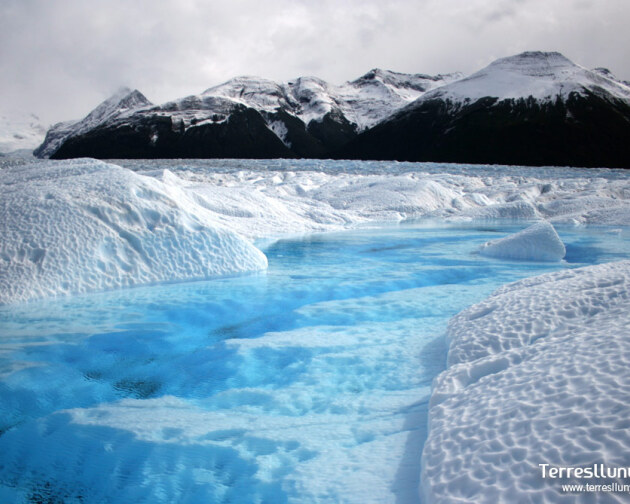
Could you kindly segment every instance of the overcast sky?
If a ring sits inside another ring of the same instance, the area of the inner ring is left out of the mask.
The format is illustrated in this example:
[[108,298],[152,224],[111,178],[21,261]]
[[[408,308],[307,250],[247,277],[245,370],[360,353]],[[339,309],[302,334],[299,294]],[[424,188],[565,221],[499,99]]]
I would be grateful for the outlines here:
[[82,117],[121,86],[137,88],[155,103],[197,93],[237,75],[254,75],[282,81],[303,75],[314,75],[336,84],[351,80],[376,67],[410,73],[474,72],[497,58],[528,50],[557,50],[584,67],[605,66],[622,79],[630,79],[630,0],[191,0],[0,0],[0,108],[21,108],[39,114],[46,123]]

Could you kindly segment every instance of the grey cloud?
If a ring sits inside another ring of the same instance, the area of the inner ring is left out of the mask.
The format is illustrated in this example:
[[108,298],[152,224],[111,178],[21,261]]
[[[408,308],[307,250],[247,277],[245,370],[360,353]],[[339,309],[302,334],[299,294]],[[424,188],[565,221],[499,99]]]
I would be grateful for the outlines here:
[[181,0],[174,1],[78,0],[3,0],[0,4],[0,107],[17,106],[39,114],[49,121],[81,117],[122,84],[139,89],[156,103],[201,91],[231,77],[246,74],[281,80],[312,74],[337,83],[352,79],[377,66],[399,71],[433,73],[456,71],[472,72],[498,57],[530,49],[559,50],[584,67],[605,66],[622,78],[630,79],[630,36],[624,22],[630,18],[630,4],[625,0],[601,0],[593,4],[582,0],[392,0],[386,2],[371,0],[233,0],[217,1]]

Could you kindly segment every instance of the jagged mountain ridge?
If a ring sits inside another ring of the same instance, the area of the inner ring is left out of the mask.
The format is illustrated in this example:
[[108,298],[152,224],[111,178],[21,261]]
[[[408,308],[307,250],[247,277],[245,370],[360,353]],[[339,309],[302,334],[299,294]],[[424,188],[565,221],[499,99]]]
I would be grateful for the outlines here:
[[604,166],[630,166],[630,86],[605,69],[587,70],[555,52],[527,52],[498,60],[468,77],[458,74],[434,76],[402,74],[375,69],[355,80],[337,87],[314,77],[303,77],[284,83],[251,77],[237,77],[202,93],[154,106],[136,90],[109,100],[81,121],[54,126],[37,154],[56,158],[73,157],[239,157],[246,158],[311,157],[545,165]]
[[359,159],[456,162],[500,164],[630,167],[630,87],[626,82],[618,80],[606,69],[588,70],[572,62],[557,52],[526,52],[515,56],[499,59],[474,74],[430,91],[354,139],[336,153],[340,157]]
[[[137,91],[126,90],[128,94],[119,93],[102,104],[80,122],[59,123],[51,129],[45,142],[35,153],[42,157],[74,157],[78,156],[111,157],[252,157],[322,156],[340,147],[359,133],[413,100],[428,90],[461,77],[461,74],[431,76],[420,74],[406,74],[374,69],[358,79],[340,86],[333,85],[314,77],[303,77],[284,83],[253,77],[238,77],[194,95],[160,105],[153,105]],[[133,108],[121,101],[134,94]]]
[[82,135],[110,120],[121,119],[129,116],[138,109],[153,105],[143,94],[136,90],[132,90],[126,87],[122,87],[113,95],[101,103],[84,118],[78,121],[66,121],[55,124],[48,131],[43,143],[34,151],[34,155],[41,157],[51,157],[68,138]]

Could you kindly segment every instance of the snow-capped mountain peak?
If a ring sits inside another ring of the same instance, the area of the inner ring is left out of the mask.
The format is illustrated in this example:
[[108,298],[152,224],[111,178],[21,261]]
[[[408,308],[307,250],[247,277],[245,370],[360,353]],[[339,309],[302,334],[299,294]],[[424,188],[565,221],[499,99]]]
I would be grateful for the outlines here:
[[[61,158],[82,156],[109,157],[310,157],[338,156],[374,159],[439,160],[458,162],[542,163],[625,166],[627,157],[621,145],[626,143],[626,117],[630,117],[630,87],[604,69],[589,70],[574,63],[560,53],[533,51],[499,59],[466,78],[460,73],[440,75],[406,74],[375,68],[356,79],[337,86],[315,77],[301,77],[283,82],[249,76],[236,77],[196,94],[153,107],[138,91],[120,90],[81,121],[53,126],[36,155]],[[503,128],[506,123],[517,125],[511,129]],[[589,142],[582,141],[588,129]],[[571,133],[571,143],[564,138]]]
[[424,92],[437,86],[462,78],[464,75],[459,72],[444,75],[440,74],[433,76],[425,74],[406,74],[378,68],[374,68],[359,78],[349,83],[356,87],[360,87],[368,85],[380,84],[392,86],[405,89],[413,89],[420,92]]
[[501,70],[532,77],[542,77],[556,79],[564,75],[568,76],[573,74],[575,70],[579,67],[559,52],[528,51],[519,54],[498,59],[494,61],[485,68],[489,71],[492,70]]
[[358,126],[360,132],[373,126],[400,108],[423,96],[426,92],[430,90],[463,77],[462,73],[432,76],[424,74],[407,74],[374,68],[362,76],[339,87],[338,91],[343,103],[342,108],[347,117]]
[[628,167],[630,149],[630,87],[614,78],[609,72],[589,70],[576,64],[558,52],[526,52],[514,56],[498,59],[472,75],[433,89],[347,144],[338,156],[346,158],[506,164]]
[[598,67],[591,70],[594,73],[604,77],[608,79],[624,85],[630,87],[630,81],[623,80],[616,77],[608,68]]
[[[186,97],[158,107],[159,113],[168,113],[183,124],[186,129],[229,116],[235,105],[244,105],[271,116],[281,110],[299,119],[307,126],[313,121],[322,121],[327,114],[345,117],[348,122],[354,124],[358,132],[375,124],[401,107],[416,99],[428,90],[461,77],[461,73],[444,76],[430,76],[423,74],[404,74],[378,69],[374,69],[358,79],[341,85],[334,85],[314,76],[306,76],[279,83],[271,80],[253,76],[239,76],[207,89],[200,94]],[[268,120],[276,124],[277,118],[273,117]]]
[[486,97],[496,97],[500,100],[532,97],[542,101],[554,100],[559,96],[565,99],[572,91],[582,94],[586,91],[599,93],[604,92],[617,98],[630,99],[630,87],[623,83],[614,79],[610,73],[589,70],[576,64],[558,52],[529,51],[513,56],[498,59],[479,71],[467,77],[442,87],[426,94],[423,99],[441,98],[456,101],[473,101]]
[[258,110],[260,112],[270,113],[274,112],[279,108],[291,108],[284,89],[281,85],[271,80],[252,76],[238,76],[218,85],[209,88],[197,95],[188,96],[159,106],[155,109],[161,114],[170,115],[174,121],[182,122],[184,129],[208,123],[216,123],[225,119],[233,112],[234,108],[240,105]]
[[108,118],[114,115],[118,115],[127,111],[146,106],[152,106],[151,102],[141,93],[137,90],[132,90],[126,87],[122,87],[115,93],[104,101],[79,122],[84,127],[99,124]]
[[33,153],[38,157],[49,157],[63,144],[68,137],[80,135],[97,127],[107,121],[125,114],[134,112],[145,107],[149,107],[153,104],[140,92],[123,86],[115,93],[100,104],[84,118],[78,121],[68,121],[55,124],[48,132],[44,141]]
[[612,73],[609,69],[602,67],[599,67],[592,69],[592,72],[599,74],[607,78],[615,80],[618,80]]
[[224,97],[250,105],[251,101],[256,101],[258,96],[271,96],[280,98],[282,94],[281,86],[272,80],[251,76],[240,76],[231,79],[223,83],[205,90],[200,96]]

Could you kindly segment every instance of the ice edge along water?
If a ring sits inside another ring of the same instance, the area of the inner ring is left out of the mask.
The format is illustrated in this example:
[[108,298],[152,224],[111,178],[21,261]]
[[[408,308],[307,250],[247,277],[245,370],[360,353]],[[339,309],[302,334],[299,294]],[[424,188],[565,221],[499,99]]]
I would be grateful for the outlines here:
[[422,456],[422,491],[427,503],[466,502],[484,503],[509,502],[577,502],[578,495],[599,502],[627,502],[627,494],[601,493],[568,494],[562,491],[562,484],[624,484],[626,480],[581,478],[543,479],[540,463],[553,467],[592,467],[595,463],[614,468],[630,466],[630,436],[628,432],[630,413],[630,260],[541,275],[506,285],[485,300],[461,312],[450,321],[447,338],[450,342],[447,369],[434,380],[429,413],[429,432]]
[[546,261],[560,261],[566,255],[566,249],[552,224],[546,221],[542,221],[534,224],[527,228],[515,234],[497,240],[493,240],[483,245],[480,250],[480,254],[490,257],[517,260]]
[[[144,228],[163,229],[169,239],[152,246],[164,251],[165,262],[177,261],[177,247],[187,248],[189,238],[180,243],[173,238],[192,229],[209,233],[212,242],[233,244],[237,249],[219,248],[213,258],[225,266],[225,257],[252,259],[243,263],[262,267],[265,259],[246,241],[231,232],[226,238],[221,230],[228,226],[252,237],[341,228],[375,220],[398,220],[418,215],[457,218],[545,218],[559,222],[591,222],[621,225],[628,214],[627,176],[606,171],[589,178],[522,177],[511,172],[475,175],[458,173],[401,173],[389,175],[286,171],[213,173],[160,171],[148,177],[95,161],[38,164],[2,173],[3,200],[10,203],[3,211],[19,240],[3,250],[2,260],[47,265],[44,261],[58,252],[36,242],[38,225],[44,225],[41,235],[70,239],[69,253],[94,230],[68,237],[74,212],[87,210],[79,217],[99,229],[107,244],[114,240],[112,259],[117,270],[143,273]],[[551,503],[557,497],[536,476],[538,448],[546,443],[543,462],[557,463],[558,446],[564,449],[578,462],[630,463],[609,457],[610,447],[628,446],[625,421],[630,400],[618,385],[627,383],[627,347],[622,331],[628,329],[628,261],[530,279],[500,289],[494,296],[454,318],[450,328],[449,370],[437,378],[431,406],[431,428],[425,451],[423,474],[428,501],[442,502],[457,499],[501,499],[502,488],[535,496],[542,492]],[[44,204],[56,201],[45,217],[19,210]],[[25,198],[26,183],[35,188],[33,199]],[[547,433],[558,428],[558,436],[541,436],[537,428]],[[583,395],[574,393],[582,385],[587,388]],[[136,198],[152,200],[148,207]],[[86,266],[102,269],[97,261]],[[61,209],[64,219],[53,219]],[[536,408],[542,408],[543,416],[536,416]],[[574,345],[584,353],[573,354]],[[581,436],[579,446],[571,440]],[[567,349],[575,358],[567,360]]]
[[263,253],[247,240],[217,223],[210,212],[197,204],[179,188],[114,165],[85,159],[56,164],[51,162],[8,168],[1,171],[0,232],[3,238],[0,248],[0,304],[50,296],[73,294],[168,281],[201,279],[219,275],[256,271],[266,268],[267,260]]
[[[201,279],[217,275],[265,269],[267,259],[251,242],[257,239],[342,229],[363,224],[419,218],[548,220],[555,223],[586,223],[624,226],[630,217],[627,176],[621,171],[593,171],[585,178],[582,171],[570,172],[566,178],[554,179],[553,171],[538,170],[538,176],[523,178],[518,170],[460,166],[386,163],[390,174],[365,174],[352,172],[355,163],[311,161],[282,161],[275,170],[200,171],[182,161],[179,169],[138,173],[99,161],[86,159],[63,162],[43,162],[5,168],[0,171],[0,229],[3,239],[0,248],[0,304],[51,296],[86,292],[158,282]],[[542,251],[535,243],[532,255]]]

